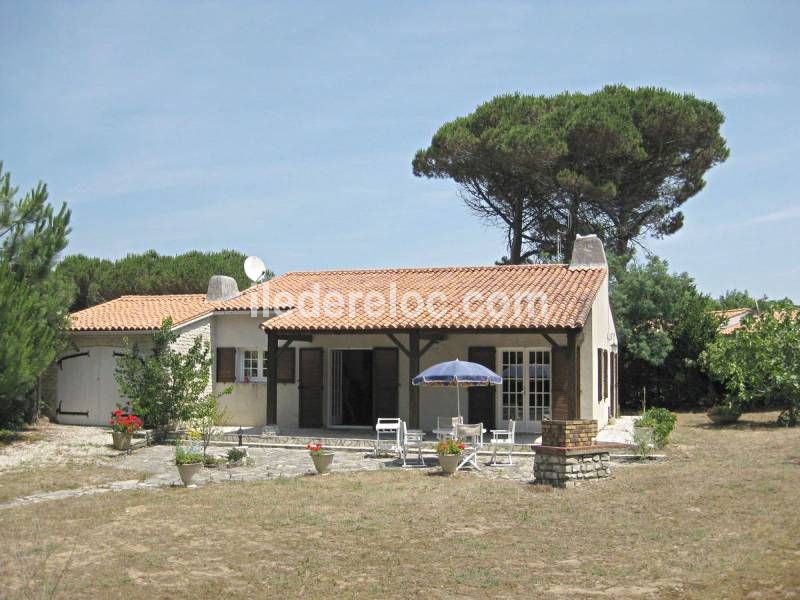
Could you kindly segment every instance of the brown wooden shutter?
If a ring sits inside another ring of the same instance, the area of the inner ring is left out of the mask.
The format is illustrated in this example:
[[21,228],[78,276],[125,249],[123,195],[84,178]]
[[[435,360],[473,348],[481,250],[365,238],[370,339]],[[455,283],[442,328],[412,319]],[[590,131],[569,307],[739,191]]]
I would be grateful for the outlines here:
[[604,349],[603,352],[603,399],[607,399],[609,396],[609,356],[608,351]]
[[301,348],[299,353],[300,359],[299,376],[299,427],[312,427],[317,428],[323,426],[323,391],[323,368],[324,352],[322,348]]
[[[495,385],[484,387],[468,387],[468,407],[467,418],[469,423],[483,423],[486,429],[495,428],[495,402],[496,394]],[[496,349],[492,347],[468,347],[468,360],[481,365],[493,371],[496,371]]]
[[569,420],[569,352],[568,347],[554,346],[551,347],[551,360],[552,364],[551,377],[551,412],[553,420]]
[[277,383],[295,383],[295,366],[296,362],[295,357],[295,348],[291,347],[282,349],[278,354],[277,369]]
[[236,349],[227,347],[218,347],[216,355],[217,360],[216,371],[216,381],[221,383],[236,382]]

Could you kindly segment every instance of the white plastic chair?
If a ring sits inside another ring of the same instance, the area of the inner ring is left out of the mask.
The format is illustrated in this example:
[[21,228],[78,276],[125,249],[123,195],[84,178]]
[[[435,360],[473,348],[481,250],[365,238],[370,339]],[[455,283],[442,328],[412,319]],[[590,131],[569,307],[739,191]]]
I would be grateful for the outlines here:
[[[377,458],[381,452],[385,452],[396,453],[400,459],[401,446],[400,441],[402,419],[396,418],[378,418],[376,425],[375,457]],[[384,439],[380,436],[384,434]]]
[[400,441],[402,464],[403,467],[414,466],[408,464],[408,456],[409,450],[417,452],[417,459],[422,467],[426,466],[422,453],[424,432],[416,430],[408,430],[406,423],[401,420],[401,428]]
[[[456,433],[456,426],[463,423],[463,416],[451,417],[441,417],[437,416],[437,439],[441,441],[446,439],[455,437]],[[446,434],[442,431],[446,429],[450,429]]]
[[473,466],[476,470],[480,470],[477,459],[478,452],[483,448],[483,423],[477,424],[456,424],[456,436],[458,440],[464,443],[465,447],[463,451],[464,458],[462,459],[457,468],[459,470],[468,465]]
[[[492,450],[492,455],[489,465],[513,465],[512,453],[515,442],[515,420],[509,420],[507,429],[491,430],[492,436],[490,443]],[[497,456],[498,450],[507,454],[507,462],[497,462]]]

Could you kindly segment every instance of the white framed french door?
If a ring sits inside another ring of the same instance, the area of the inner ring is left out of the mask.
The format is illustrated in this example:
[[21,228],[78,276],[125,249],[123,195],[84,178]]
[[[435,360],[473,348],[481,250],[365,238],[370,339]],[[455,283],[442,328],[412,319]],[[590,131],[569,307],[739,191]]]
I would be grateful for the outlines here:
[[497,420],[504,428],[510,419],[515,420],[517,431],[532,432],[541,432],[541,421],[546,418],[551,418],[552,396],[552,355],[549,347],[528,347],[524,348],[497,348],[497,372],[502,378],[502,385],[496,386],[497,392],[496,406]]

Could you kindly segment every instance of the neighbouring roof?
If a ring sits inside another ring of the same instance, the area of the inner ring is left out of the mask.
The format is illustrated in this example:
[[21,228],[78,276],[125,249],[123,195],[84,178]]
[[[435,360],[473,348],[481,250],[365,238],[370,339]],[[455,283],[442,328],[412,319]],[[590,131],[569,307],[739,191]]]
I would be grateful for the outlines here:
[[722,319],[719,329],[719,332],[724,335],[727,335],[732,333],[741,327],[743,318],[756,313],[755,309],[745,307],[743,308],[729,309],[725,310],[713,311],[713,315]]
[[[383,297],[388,307],[379,314],[371,314],[364,298],[354,301],[354,310],[344,309],[345,315],[304,314],[298,307],[279,306],[287,311],[263,323],[264,330],[301,331],[353,331],[423,329],[481,329],[580,328],[585,323],[596,295],[606,276],[606,269],[601,267],[570,268],[566,265],[509,265],[505,266],[362,270],[350,271],[294,272],[269,281],[269,296],[276,301],[271,304],[281,304],[280,294],[287,292],[294,294],[317,287],[322,298],[328,292],[337,292],[346,296],[351,292]],[[534,300],[534,310],[532,314],[527,311],[527,302],[522,303],[523,310],[508,310],[495,315],[486,310],[479,314],[465,314],[464,297],[473,293],[471,307],[481,307],[481,302],[473,294],[480,294],[484,301],[493,293],[513,298],[515,294],[529,293]],[[418,315],[414,313],[415,302],[408,302],[412,314],[403,314],[401,303],[405,293],[418,293],[425,299],[435,292],[444,295],[434,306],[436,315],[424,310]]]
[[[168,315],[179,325],[216,312],[249,311],[254,305],[257,309],[281,313],[261,325],[266,330],[307,331],[356,331],[417,329],[474,329],[581,328],[586,321],[593,301],[606,276],[606,269],[601,267],[572,268],[552,265],[528,265],[290,272],[244,291],[237,297],[227,301],[208,302],[203,294],[145,296],[126,296],[71,314],[70,331],[113,331],[156,330]],[[473,293],[472,308],[480,309],[491,294],[504,294],[512,300],[521,295],[520,308],[492,314],[486,309],[470,316],[464,312],[464,296]],[[327,294],[337,294],[345,298],[345,309],[341,315],[298,309],[304,293],[307,307],[317,296],[320,307]],[[413,294],[407,303],[411,314],[404,314],[400,304],[407,293],[418,294],[425,300],[435,293],[440,295],[433,304],[437,314],[422,310],[415,314],[416,300]],[[367,294],[384,298],[384,310],[378,315],[365,304]],[[525,293],[532,299],[533,311],[529,311]],[[356,296],[349,310],[350,295]]]
[[[755,308],[739,308],[719,311],[713,311],[713,314],[723,319],[718,331],[723,335],[733,334],[744,326],[744,319],[750,315],[757,319],[763,314],[758,312]],[[773,310],[772,315],[777,319],[782,319],[787,313],[782,310]],[[796,318],[800,314],[800,310],[793,309],[788,311],[792,318]]]

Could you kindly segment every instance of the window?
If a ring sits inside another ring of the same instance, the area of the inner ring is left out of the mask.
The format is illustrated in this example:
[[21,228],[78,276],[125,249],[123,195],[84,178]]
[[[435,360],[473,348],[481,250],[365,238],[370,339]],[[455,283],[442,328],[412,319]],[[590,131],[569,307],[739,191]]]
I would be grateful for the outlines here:
[[529,421],[541,421],[546,418],[550,418],[551,399],[550,384],[551,380],[550,355],[550,350],[537,350],[529,352],[528,371]]
[[523,415],[524,385],[523,357],[524,353],[520,351],[502,351],[502,369],[501,371],[503,379],[502,386],[502,416],[503,420],[521,420]]
[[267,359],[266,361],[267,351],[246,349],[242,351],[242,377],[248,381],[265,381],[267,377]]
[[503,379],[501,390],[501,419],[528,422],[538,422],[551,417],[551,353],[549,349],[529,349],[500,350],[500,372]]

